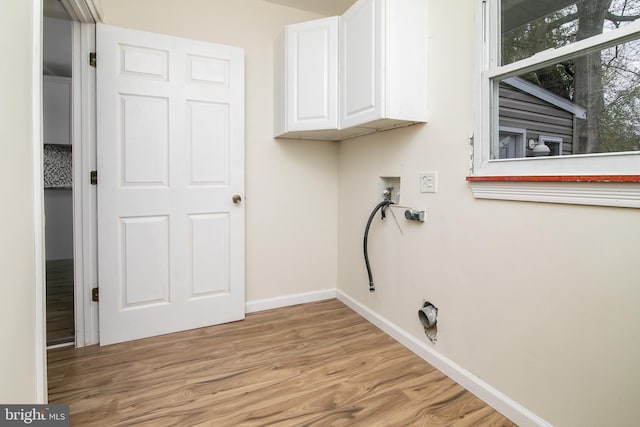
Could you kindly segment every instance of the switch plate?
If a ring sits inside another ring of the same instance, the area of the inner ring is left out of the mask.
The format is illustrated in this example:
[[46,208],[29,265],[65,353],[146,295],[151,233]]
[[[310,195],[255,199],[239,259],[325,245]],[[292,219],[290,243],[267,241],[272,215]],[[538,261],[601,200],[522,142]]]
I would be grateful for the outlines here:
[[423,193],[436,193],[438,188],[437,172],[433,171],[429,172],[422,172],[420,175],[420,191]]

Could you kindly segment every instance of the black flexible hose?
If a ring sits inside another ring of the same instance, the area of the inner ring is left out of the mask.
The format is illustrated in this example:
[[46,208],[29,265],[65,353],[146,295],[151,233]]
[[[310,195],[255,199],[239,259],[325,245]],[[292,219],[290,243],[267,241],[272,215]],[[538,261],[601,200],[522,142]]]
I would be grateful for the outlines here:
[[367,222],[366,227],[364,232],[363,249],[365,262],[369,280],[369,291],[374,293],[375,287],[373,277],[369,261],[368,254],[368,235],[371,224],[378,210],[382,209],[381,214],[382,219],[386,218],[385,217],[385,208],[390,205],[395,203],[390,200],[385,200],[376,205],[376,206],[371,213]]

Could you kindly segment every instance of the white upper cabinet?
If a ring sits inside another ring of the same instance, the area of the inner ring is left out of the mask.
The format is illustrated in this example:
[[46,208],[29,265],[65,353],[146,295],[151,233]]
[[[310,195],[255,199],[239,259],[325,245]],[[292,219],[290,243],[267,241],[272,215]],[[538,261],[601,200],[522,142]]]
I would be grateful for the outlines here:
[[381,118],[383,114],[382,102],[383,82],[384,35],[382,18],[384,1],[368,0],[361,0],[354,4],[343,16],[341,22],[341,32],[340,55],[341,108],[340,121],[341,127],[346,128],[365,123]]
[[357,128],[357,134],[388,129],[427,121],[426,36],[426,0],[359,0],[341,17],[340,46],[340,128]]
[[275,56],[275,137],[281,137],[338,140],[427,121],[426,0],[358,0],[342,17],[334,17],[287,26],[284,33],[276,43]]
[[43,142],[47,144],[71,144],[71,78],[66,77],[48,76],[43,76]]
[[277,41],[275,47],[275,117],[274,130],[275,136],[292,137],[305,137],[303,131],[334,130],[338,128],[338,31],[339,17],[331,17],[287,26],[284,32]]

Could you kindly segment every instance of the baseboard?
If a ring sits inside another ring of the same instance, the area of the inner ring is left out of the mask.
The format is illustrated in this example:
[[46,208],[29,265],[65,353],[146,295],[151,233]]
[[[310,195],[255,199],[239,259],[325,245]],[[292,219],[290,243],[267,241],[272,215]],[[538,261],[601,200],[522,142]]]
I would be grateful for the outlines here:
[[522,427],[552,427],[549,423],[537,416],[490,385],[486,383],[437,351],[429,343],[420,341],[393,323],[369,309],[338,289],[335,294],[339,300],[373,324],[466,389],[518,425]]
[[272,309],[290,306],[300,304],[313,302],[336,298],[336,288],[332,289],[329,289],[289,295],[272,298],[250,301],[245,302],[245,312],[249,313]]

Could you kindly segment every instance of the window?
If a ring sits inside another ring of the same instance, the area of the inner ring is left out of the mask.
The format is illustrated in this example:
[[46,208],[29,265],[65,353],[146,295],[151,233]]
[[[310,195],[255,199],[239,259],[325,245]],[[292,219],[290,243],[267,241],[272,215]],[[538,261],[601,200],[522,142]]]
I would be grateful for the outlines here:
[[625,182],[640,181],[640,19],[640,0],[478,0],[478,62],[481,67],[474,142],[474,161],[472,181],[491,176],[535,177],[548,176],[626,176]]
[[526,131],[523,129],[510,128],[501,126],[498,141],[498,151],[500,159],[525,157],[526,153],[525,143],[526,137]]
[[529,140],[529,147],[532,151],[534,156],[558,156],[566,154],[563,147],[563,139],[560,137],[556,137],[540,135],[538,141],[533,140]]

